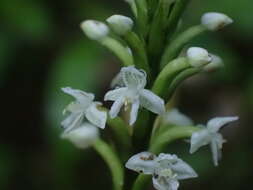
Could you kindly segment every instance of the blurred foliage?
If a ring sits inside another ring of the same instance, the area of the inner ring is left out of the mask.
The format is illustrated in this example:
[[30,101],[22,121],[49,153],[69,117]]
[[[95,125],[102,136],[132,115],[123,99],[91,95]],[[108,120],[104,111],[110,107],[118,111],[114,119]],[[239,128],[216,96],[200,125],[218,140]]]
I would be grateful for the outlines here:
[[[98,0],[88,1],[76,0],[72,1],[26,0],[0,0],[0,16],[1,20],[0,35],[0,81],[4,110],[7,114],[3,118],[0,152],[0,189],[12,190],[17,189],[87,189],[110,187],[110,177],[106,167],[92,150],[83,151],[77,150],[69,143],[58,138],[61,130],[59,126],[62,118],[61,111],[71,98],[60,92],[61,87],[68,86],[102,94],[101,89],[105,89],[109,86],[103,81],[109,81],[112,74],[107,74],[118,68],[109,68],[113,65],[108,63],[112,60],[107,52],[95,42],[88,40],[79,28],[79,23],[86,18],[103,20],[112,14],[130,14],[124,1],[108,0]],[[193,0],[184,16],[183,24],[187,27],[199,23],[201,14],[207,11],[220,11],[229,15],[234,19],[235,23],[221,32],[205,34],[194,40],[191,45],[202,46],[219,55],[225,60],[225,68],[208,76],[198,76],[184,85],[178,95],[179,107],[199,122],[203,122],[216,114],[239,114],[241,118],[240,127],[232,130],[232,132],[224,131],[230,142],[225,146],[224,157],[219,168],[213,168],[209,150],[205,149],[193,155],[188,155],[188,145],[184,143],[168,147],[168,151],[177,153],[196,168],[201,177],[194,181],[185,183],[181,189],[249,189],[253,183],[249,180],[253,177],[252,168],[252,161],[253,160],[251,129],[253,101],[253,70],[251,61],[253,44],[253,26],[252,17],[253,1],[249,0],[234,1],[228,0]]]

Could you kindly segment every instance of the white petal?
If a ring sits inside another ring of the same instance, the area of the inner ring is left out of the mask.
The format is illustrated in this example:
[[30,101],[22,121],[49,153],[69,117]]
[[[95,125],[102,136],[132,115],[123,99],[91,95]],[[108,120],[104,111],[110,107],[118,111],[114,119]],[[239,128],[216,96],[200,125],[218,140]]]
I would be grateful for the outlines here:
[[210,131],[216,133],[214,132],[218,132],[220,128],[229,123],[235,121],[239,119],[239,118],[235,116],[236,117],[217,117],[212,119],[208,121],[207,126],[207,127]]
[[136,69],[134,66],[130,66],[128,67],[123,67],[121,70],[123,80],[125,84],[125,86],[130,87],[128,88],[143,89],[145,87],[146,83],[146,75],[145,71]]
[[159,172],[159,168],[157,174],[161,176],[162,170],[166,170],[167,168],[171,170],[172,170],[172,174],[169,175],[176,175],[176,179],[181,180],[181,179],[185,179],[197,177],[197,176],[196,172],[192,169],[192,167],[182,160],[175,155],[161,153],[156,159],[156,160],[159,164],[160,170]]
[[82,126],[69,132],[64,132],[61,137],[65,139],[67,139],[71,141],[76,147],[81,148],[86,148],[92,145],[96,140],[99,136],[99,133],[98,128],[89,123],[84,123]]
[[79,103],[87,105],[91,104],[91,103],[94,99],[94,95],[91,93],[87,93],[83,91],[75,89],[73,89],[69,87],[64,87],[66,88],[62,88],[62,91],[74,97]]
[[120,97],[124,95],[126,93],[127,89],[126,87],[121,87],[123,88],[118,88],[107,92],[104,98],[105,101],[115,101]]
[[137,100],[136,101],[132,103],[130,115],[130,120],[129,124],[132,125],[134,124],[137,118],[138,114],[139,106],[140,106],[140,102],[141,101]]
[[152,179],[154,188],[158,190],[177,190],[179,186],[179,182],[175,179],[173,178],[169,178],[157,176],[154,176]]
[[140,102],[141,106],[159,115],[164,113],[165,111],[165,109],[164,100],[162,99],[158,96],[149,90],[143,89],[140,93]]
[[129,159],[125,165],[125,167],[131,170],[141,173],[148,174],[152,175],[153,174],[156,167],[155,155],[151,153],[147,152],[142,152],[133,156]]
[[190,153],[194,153],[195,152],[202,146],[209,144],[211,142],[211,138],[212,138],[207,129],[203,129],[197,132],[194,132],[191,137],[191,142]]
[[193,121],[190,118],[183,114],[177,109],[172,109],[172,110],[168,112],[164,115],[163,119],[165,123],[169,123],[174,125],[183,126],[189,126],[193,125]]
[[101,128],[104,129],[106,124],[107,114],[105,111],[98,110],[97,106],[98,104],[98,103],[92,103],[92,105],[86,110],[85,115],[86,117],[92,124]]
[[118,87],[123,87],[124,86],[124,82],[122,77],[122,73],[120,71],[112,80],[110,86],[111,88]]
[[192,167],[185,162],[180,159],[179,160],[179,161],[174,164],[170,165],[171,168],[174,173],[176,173],[176,179],[181,180],[190,178],[194,178],[198,176],[196,172],[194,171]]
[[65,130],[67,132],[71,130],[80,126],[82,122],[84,116],[83,113],[72,113],[68,116],[67,117],[67,118],[62,121],[61,124],[62,126]]
[[63,113],[64,115],[66,111],[68,111],[72,113],[84,112],[82,111],[84,111],[84,107],[81,105],[83,104],[81,104],[76,101],[74,102],[72,102],[67,106],[66,107],[63,111]]
[[120,110],[124,103],[124,97],[119,97],[113,104],[111,108],[109,113],[111,118],[115,118],[118,114]]

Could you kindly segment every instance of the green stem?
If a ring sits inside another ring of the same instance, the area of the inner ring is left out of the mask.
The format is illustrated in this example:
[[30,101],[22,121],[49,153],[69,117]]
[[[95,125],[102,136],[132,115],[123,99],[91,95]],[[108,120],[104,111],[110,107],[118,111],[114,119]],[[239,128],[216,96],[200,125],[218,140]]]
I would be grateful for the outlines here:
[[118,142],[124,147],[124,150],[128,150],[131,148],[131,144],[130,127],[132,126],[128,126],[121,118],[117,117],[113,119],[110,118],[110,116],[108,116],[107,121],[107,123],[113,131],[114,132]]
[[163,54],[160,66],[162,68],[169,62],[177,57],[182,50],[185,45],[191,40],[195,37],[207,31],[207,29],[201,25],[197,25],[190,28],[179,35],[169,44],[165,50],[164,54]]
[[150,147],[149,151],[155,154],[162,152],[163,148],[170,143],[175,140],[184,138],[191,137],[192,133],[197,131],[200,130],[198,127],[190,126],[175,126],[165,131],[167,132],[162,133],[156,137]]
[[145,70],[149,77],[151,77],[151,74],[150,69],[148,63],[148,59],[146,54],[145,45],[143,41],[133,32],[129,32],[124,37],[130,47],[133,51],[134,56],[135,60],[134,62],[137,67]]
[[100,41],[102,45],[103,45],[113,52],[123,63],[124,66],[129,66],[134,64],[133,60],[133,56],[131,54],[127,49],[127,48],[122,45],[121,43],[114,39],[109,37],[106,37]]
[[176,29],[178,24],[178,22],[182,15],[184,11],[190,0],[176,0],[175,4],[171,13],[169,17],[168,22],[167,28],[168,34],[167,34],[169,38],[172,36]]
[[122,190],[124,183],[124,170],[120,161],[118,157],[111,147],[105,142],[101,140],[97,140],[94,144],[93,146],[94,148],[100,155],[104,160],[110,169],[111,171],[113,183],[114,190]]
[[150,175],[148,175],[140,174],[137,178],[133,185],[132,190],[143,190],[147,189],[151,182],[151,180],[152,176]]
[[190,65],[187,59],[188,58],[181,57],[170,62],[170,63],[166,65],[160,73],[155,81],[153,86],[152,89],[153,92],[162,97],[163,97],[166,91],[166,90],[175,76],[180,72],[185,69],[190,68]]
[[183,81],[192,76],[198,73],[203,69],[201,68],[190,68],[188,69],[187,69],[178,74],[173,80],[168,89],[166,95],[165,100],[168,102],[174,93],[176,89]]

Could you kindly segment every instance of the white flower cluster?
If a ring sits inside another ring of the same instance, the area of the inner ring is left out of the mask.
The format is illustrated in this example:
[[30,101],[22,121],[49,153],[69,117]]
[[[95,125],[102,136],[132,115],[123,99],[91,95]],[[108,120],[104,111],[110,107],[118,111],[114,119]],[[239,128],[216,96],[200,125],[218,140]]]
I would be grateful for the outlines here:
[[[134,124],[137,118],[139,108],[142,107],[148,109],[148,110],[157,114],[163,114],[165,111],[164,101],[159,97],[149,90],[143,88],[146,86],[146,75],[145,71],[136,69],[133,65],[128,67],[123,67],[120,72],[117,76],[117,80],[116,84],[121,83],[121,87],[107,92],[104,99],[105,101],[109,100],[114,102],[109,113],[111,118],[115,118],[119,113],[123,105],[125,106],[125,110],[129,110],[130,114],[130,119],[129,124],[132,125]],[[91,136],[95,139],[98,137],[98,130],[93,129],[97,127],[104,129],[106,124],[107,117],[107,113],[98,108],[103,104],[99,102],[94,102],[95,95],[68,87],[66,88],[62,88],[63,92],[64,92],[74,97],[76,100],[68,105],[65,109],[63,113],[68,112],[70,113],[64,121],[63,119],[62,125],[65,130],[62,137],[71,140],[78,147],[87,147],[92,143]],[[85,138],[84,131],[88,131],[87,133],[92,135],[88,135],[88,139]],[[79,138],[77,131],[82,131]],[[72,139],[79,139],[76,141]]]
[[[122,68],[119,73],[113,80],[111,86],[113,89],[107,92],[104,97],[104,101],[114,101],[108,114],[102,106],[102,102],[96,102],[94,94],[89,93],[68,87],[62,89],[62,91],[76,99],[64,109],[63,114],[68,113],[68,116],[61,123],[64,131],[61,137],[70,141],[79,148],[86,148],[92,145],[99,137],[99,129],[105,128],[108,117],[112,119],[118,116],[123,107],[129,121],[129,125],[133,126],[137,120],[139,109],[143,108],[154,113],[162,116],[162,122],[177,126],[190,126],[194,125],[192,120],[180,112],[176,108],[166,113],[164,100],[150,90],[146,89],[147,81],[147,75],[145,71],[137,69],[132,65],[134,61],[132,51],[129,47],[110,37],[111,32],[119,37],[127,38],[132,35],[135,36],[133,32],[131,33],[134,24],[132,19],[128,17],[120,15],[114,15],[106,19],[106,23],[93,20],[88,20],[81,23],[81,27],[84,32],[90,39],[97,40],[110,49],[121,59],[126,67]],[[152,175],[153,186],[158,190],[177,190],[179,186],[179,180],[198,177],[196,172],[186,163],[175,155],[161,153],[157,156],[149,152],[142,152],[131,157],[125,165],[128,169],[148,175]],[[205,145],[210,145],[213,157],[214,166],[218,166],[218,161],[221,157],[221,153],[222,145],[225,141],[219,131],[221,127],[233,121],[238,120],[238,117],[217,117],[209,121],[206,126],[198,125],[199,130],[193,133],[191,137],[190,153],[194,153],[201,147]],[[199,47],[190,47],[186,53],[186,57],[182,59],[187,63],[187,67],[202,69],[202,71],[211,71],[220,67],[223,65],[221,58],[215,55],[210,54],[207,50]],[[201,28],[213,31],[218,30],[233,22],[231,18],[221,13],[210,12],[203,15],[201,19]],[[134,0],[124,0],[130,4],[136,15],[136,6]],[[167,78],[162,75],[161,79]],[[152,90],[158,94],[162,93]]]

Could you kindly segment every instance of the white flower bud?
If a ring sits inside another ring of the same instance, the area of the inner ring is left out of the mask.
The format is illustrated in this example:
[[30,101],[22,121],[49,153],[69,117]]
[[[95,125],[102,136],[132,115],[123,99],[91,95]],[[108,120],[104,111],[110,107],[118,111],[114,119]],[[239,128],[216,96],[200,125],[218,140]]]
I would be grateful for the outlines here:
[[124,35],[132,30],[133,24],[133,22],[131,18],[125,16],[119,15],[114,15],[110,17],[105,21],[107,21],[109,25],[116,34],[120,35]]
[[233,21],[231,18],[224,14],[220,13],[213,12],[209,12],[204,14],[201,19],[201,24],[211,31],[215,31],[221,29],[226,26],[234,22]]
[[212,59],[211,63],[210,63],[205,66],[204,66],[203,70],[207,72],[210,72],[220,68],[224,66],[223,61],[220,57],[215,55],[211,54]]
[[90,146],[96,141],[99,136],[99,132],[98,128],[89,123],[84,123],[82,126],[70,131],[71,132],[64,132],[61,137],[64,139],[67,139],[73,143],[76,147],[84,149]]
[[95,40],[99,40],[107,36],[109,32],[109,29],[107,25],[101,22],[93,20],[87,20],[81,23],[81,28],[87,36],[89,38]]
[[195,67],[199,67],[204,65],[212,61],[212,59],[207,50],[204,49],[199,47],[192,47],[187,50],[187,57],[191,66]]

